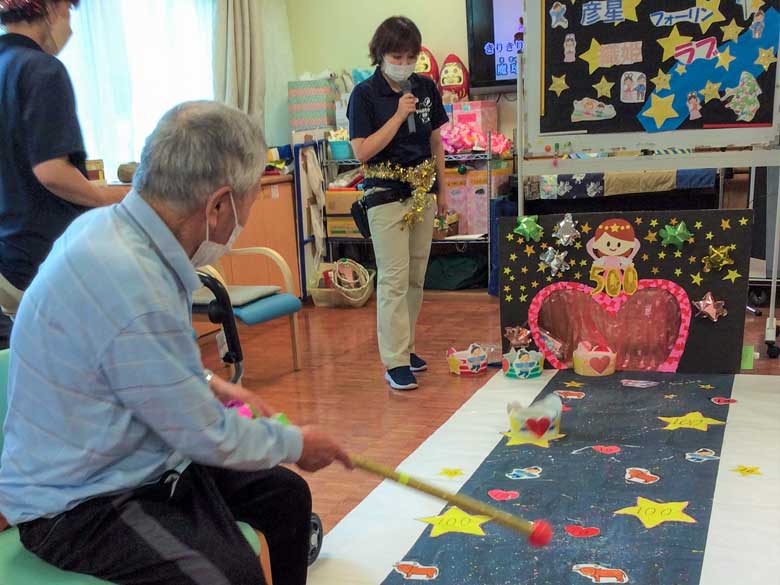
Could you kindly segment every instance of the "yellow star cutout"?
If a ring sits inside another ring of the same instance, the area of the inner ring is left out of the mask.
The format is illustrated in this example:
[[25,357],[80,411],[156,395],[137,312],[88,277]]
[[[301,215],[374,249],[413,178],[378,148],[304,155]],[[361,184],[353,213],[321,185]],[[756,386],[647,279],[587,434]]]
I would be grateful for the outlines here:
[[665,259],[666,255],[666,253],[662,251],[658,253],[658,258],[662,260]]
[[700,229],[703,227],[703,223],[700,221],[696,221],[694,225],[695,230],[696,229]]
[[525,266],[524,265],[521,269],[521,271],[523,274],[527,274],[528,270],[529,269]]
[[589,67],[589,74],[591,74],[599,68],[600,54],[600,43],[594,39],[592,39],[589,49],[585,52],[581,54],[579,58],[587,62]]
[[729,248],[731,251],[735,251],[737,247],[736,244],[731,244],[730,243]]
[[565,74],[559,77],[552,75],[552,82],[548,89],[550,91],[555,92],[558,97],[560,97],[561,93],[569,88],[566,82],[566,76]]
[[670,35],[657,41],[663,49],[663,53],[662,62],[664,62],[675,56],[675,49],[680,45],[690,42],[694,37],[680,35],[677,26],[675,25],[672,30]]
[[660,91],[664,89],[670,90],[671,74],[666,74],[659,68],[657,76],[651,79],[651,81],[654,85],[656,91]]
[[709,425],[725,425],[725,422],[707,417],[705,417],[701,412],[697,411],[688,413],[680,417],[657,417],[668,424],[662,430],[667,430],[690,429],[702,431],[707,431]]
[[658,220],[656,219],[652,219],[650,222],[650,227],[657,227],[658,223]]
[[506,295],[505,300],[507,302],[512,302],[513,298],[512,295]]
[[747,226],[749,222],[748,218],[744,217],[743,217],[739,219],[739,222],[740,226]]
[[647,241],[652,243],[657,242],[657,232],[651,231],[649,231],[644,239]]
[[504,274],[507,275],[511,274],[512,270],[510,269],[512,268],[506,267],[504,269]]
[[[622,0],[622,8],[624,19],[636,22],[638,21],[637,12],[637,8],[641,2],[641,0]],[[619,23],[615,23],[616,25]]]
[[757,11],[758,10],[765,4],[765,0],[752,0],[751,5],[753,9]]
[[549,283],[552,282],[552,278],[551,276],[547,276],[545,280]]
[[582,248],[582,244],[578,241],[579,242],[575,242],[574,247],[579,250],[580,249]]
[[518,245],[521,245],[525,243],[525,241],[523,237],[518,237],[516,241],[517,241]]
[[531,284],[531,285],[533,288],[537,288],[539,285],[540,284],[536,281],[532,281]]
[[762,66],[766,72],[771,65],[777,61],[774,51],[774,49],[770,47],[771,48],[765,49],[759,48],[759,55],[754,63]]
[[574,275],[574,279],[577,280],[579,280],[582,276],[583,275],[579,272],[576,272]]
[[682,251],[680,250],[678,250],[674,252],[674,257],[677,258],[681,258],[682,256]]
[[697,257],[695,256],[690,256],[688,260],[691,264],[695,263],[697,261]]
[[687,71],[687,67],[683,64],[679,64],[675,67],[675,71],[680,75],[684,75]]
[[581,260],[580,261],[580,265],[583,266],[587,266],[588,263],[587,260],[583,259]]
[[763,475],[760,470],[760,467],[754,466],[749,466],[739,465],[738,467],[731,470],[731,471],[736,472],[740,474],[744,477],[755,475]]
[[511,431],[502,434],[509,439],[504,446],[512,446],[531,445],[543,448],[549,448],[551,441],[565,437],[565,435],[559,433],[551,432],[540,437],[538,437],[529,433],[519,433]]
[[717,63],[716,68],[721,67],[728,71],[730,66],[730,63],[736,59],[736,58],[731,55],[730,51],[730,47],[728,47],[719,53],[717,57]]
[[521,285],[520,288],[521,291],[524,291],[528,288],[524,285]]
[[546,250],[549,247],[547,243],[546,242],[542,242],[540,245],[540,247],[542,250]]
[[719,7],[722,0],[696,0],[696,7],[700,7],[709,10],[713,12],[712,16],[699,24],[701,29],[702,33],[706,33],[711,25],[716,23],[725,21],[724,15],[720,12]]
[[694,244],[695,243],[695,239],[693,236],[686,241],[690,244]]
[[679,277],[682,273],[682,270],[678,268],[676,270],[675,268],[674,274]]
[[511,281],[509,282],[514,282],[516,278],[515,277],[514,275],[511,275],[509,279]]
[[725,26],[721,26],[721,30],[723,34],[722,43],[732,40],[738,43],[739,35],[745,29],[737,25],[735,19],[732,19],[731,23]]
[[695,519],[684,513],[684,511],[689,502],[657,502],[638,496],[636,506],[624,508],[614,512],[615,515],[627,515],[634,516],[639,519],[646,528],[650,529],[658,526],[666,522],[696,523]]
[[729,280],[733,283],[735,283],[736,279],[740,278],[742,275],[735,270],[729,270],[728,273],[722,280]]
[[675,394],[666,394],[665,393],[664,398],[668,399],[672,399],[677,397],[677,395]]
[[511,233],[508,233],[506,237],[507,241],[513,241],[514,237],[515,236]]
[[531,256],[535,253],[535,249],[533,245],[526,245],[525,249],[525,253],[530,257]]
[[614,82],[609,82],[603,75],[601,79],[598,84],[593,84],[593,88],[597,90],[597,97],[604,97],[611,98],[611,93],[612,89],[615,84]]
[[723,219],[721,222],[721,227],[724,231],[730,229],[731,229],[730,223],[730,219]]
[[711,390],[715,389],[715,387],[709,384],[703,385],[700,384],[699,387],[702,389],[707,390]]
[[649,255],[645,253],[645,254],[642,255],[642,260],[644,261],[648,261],[649,259]]
[[570,388],[579,388],[584,387],[584,383],[575,381],[569,381],[564,384],[565,387]]
[[641,217],[637,217],[635,218],[635,222],[637,225],[641,225],[643,223],[643,219]]
[[538,265],[537,272],[541,272],[543,273],[547,270],[548,266],[544,263],[543,262],[539,262]]
[[695,285],[699,286],[703,283],[703,279],[700,272],[698,272],[698,273],[690,275],[692,279],[692,284]]
[[659,269],[657,267],[653,267],[651,270],[652,274],[657,275],[659,273]]
[[586,234],[589,234],[592,228],[588,225],[590,224],[586,222],[586,223],[581,226],[581,231]]
[[528,298],[528,295],[526,294],[521,294],[519,301],[525,303],[523,302],[527,302]]
[[711,240],[714,238],[714,234],[711,232],[707,232],[705,235],[706,240]]
[[[712,100],[720,100],[720,91],[721,83],[714,83],[708,80],[704,88],[698,92],[704,97],[704,102],[705,104]],[[701,226],[701,221],[696,223],[699,224],[699,230]]]
[[672,226],[676,226],[679,223],[676,217],[674,217],[670,219],[670,223]]
[[509,259],[510,257],[510,261],[514,261],[513,262],[517,260],[517,255],[513,253],[511,253]]
[[642,114],[645,117],[653,118],[656,124],[657,128],[661,128],[668,119],[679,117],[679,115],[674,109],[673,104],[675,97],[674,93],[661,99],[655,92],[651,97],[651,107]]
[[504,289],[503,289],[505,293],[509,293],[511,291],[511,287],[507,285],[508,286],[504,286]]
[[471,515],[464,512],[456,507],[451,507],[443,514],[439,516],[423,518],[417,520],[434,526],[429,537],[434,538],[449,533],[460,533],[478,536],[485,536],[485,532],[482,530],[481,525],[492,520],[490,516],[476,515]]
[[458,468],[443,468],[437,475],[444,476],[449,478],[453,478],[464,475],[462,470]]

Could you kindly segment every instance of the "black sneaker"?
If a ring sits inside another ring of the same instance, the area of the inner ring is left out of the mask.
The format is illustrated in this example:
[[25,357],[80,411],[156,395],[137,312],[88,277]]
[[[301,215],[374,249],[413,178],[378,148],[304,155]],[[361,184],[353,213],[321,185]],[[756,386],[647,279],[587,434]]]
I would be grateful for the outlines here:
[[410,356],[410,366],[411,372],[421,372],[427,370],[427,362],[415,354],[413,352]]
[[393,389],[398,390],[412,390],[418,388],[417,382],[408,365],[391,369],[386,372],[385,377],[386,380]]

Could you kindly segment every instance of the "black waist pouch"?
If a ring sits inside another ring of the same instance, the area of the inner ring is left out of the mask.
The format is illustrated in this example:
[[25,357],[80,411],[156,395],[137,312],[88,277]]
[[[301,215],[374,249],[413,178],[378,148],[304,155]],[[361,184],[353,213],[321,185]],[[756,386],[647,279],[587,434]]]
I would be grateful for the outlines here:
[[354,202],[351,207],[351,214],[361,235],[365,238],[370,238],[370,227],[367,213],[368,209],[366,205],[365,197]]

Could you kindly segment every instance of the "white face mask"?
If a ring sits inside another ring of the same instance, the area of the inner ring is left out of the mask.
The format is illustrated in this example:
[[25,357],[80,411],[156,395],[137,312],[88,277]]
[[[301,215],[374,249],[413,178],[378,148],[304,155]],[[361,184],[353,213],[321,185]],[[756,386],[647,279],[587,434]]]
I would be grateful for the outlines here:
[[387,77],[396,82],[399,83],[408,79],[415,72],[416,62],[409,65],[400,65],[389,63],[385,60],[382,61],[382,71]]
[[200,245],[190,259],[192,264],[196,268],[214,264],[223,256],[229,252],[237,239],[243,228],[239,223],[232,193],[230,195],[231,205],[234,213],[235,225],[231,234],[228,240],[225,244],[220,244],[209,240],[209,226],[207,220],[206,229],[206,239]]

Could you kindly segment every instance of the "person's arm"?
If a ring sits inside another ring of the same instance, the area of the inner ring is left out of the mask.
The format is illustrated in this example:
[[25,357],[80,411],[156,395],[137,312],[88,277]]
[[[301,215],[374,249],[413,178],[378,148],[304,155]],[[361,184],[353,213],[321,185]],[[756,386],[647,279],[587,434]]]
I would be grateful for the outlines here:
[[411,94],[406,94],[400,98],[396,113],[376,131],[372,131],[374,127],[371,118],[371,104],[368,97],[356,89],[351,97],[348,109],[350,123],[351,141],[355,157],[364,164],[388,146],[407,119],[409,115],[416,111],[417,98]]
[[87,207],[98,207],[120,202],[124,195],[116,191],[95,184],[86,179],[78,169],[66,157],[62,157],[40,163],[34,166],[33,171],[39,182],[49,191],[58,197],[75,204]]
[[437,202],[437,212],[439,217],[445,217],[447,212],[447,207],[445,197],[445,173],[446,169],[445,158],[445,153],[442,139],[440,129],[437,129],[432,132],[430,141],[432,154],[436,159],[436,165],[438,185]]

